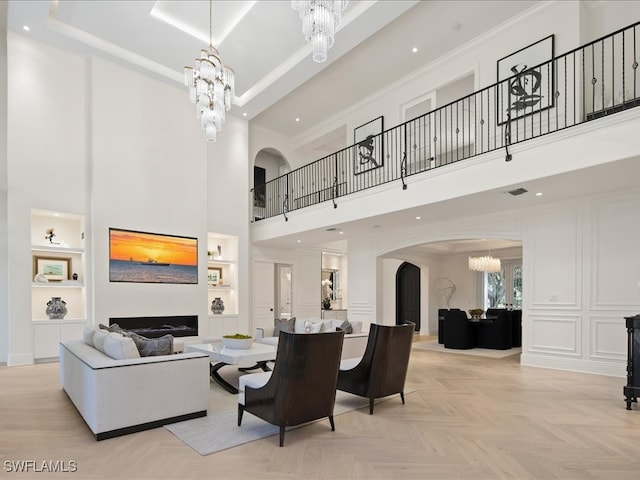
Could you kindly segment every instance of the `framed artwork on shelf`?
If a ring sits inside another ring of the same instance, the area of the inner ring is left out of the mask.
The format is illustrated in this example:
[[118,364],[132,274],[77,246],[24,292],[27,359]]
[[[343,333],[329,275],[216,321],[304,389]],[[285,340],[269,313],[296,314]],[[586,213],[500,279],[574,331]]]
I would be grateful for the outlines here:
[[555,91],[554,70],[554,36],[553,34],[498,60],[497,65],[497,75],[498,87],[496,92],[497,118],[498,125],[539,112],[554,106]]
[[383,166],[383,115],[354,129],[354,162],[353,169],[355,175],[360,174]]
[[51,257],[33,256],[33,276],[43,275],[48,281],[61,281],[70,279],[69,274],[71,267],[71,259],[62,257]]
[[198,238],[110,228],[109,233],[109,282],[151,283],[180,284],[198,284]]
[[222,283],[222,269],[218,267],[209,267],[208,270],[208,284],[211,285],[217,285]]

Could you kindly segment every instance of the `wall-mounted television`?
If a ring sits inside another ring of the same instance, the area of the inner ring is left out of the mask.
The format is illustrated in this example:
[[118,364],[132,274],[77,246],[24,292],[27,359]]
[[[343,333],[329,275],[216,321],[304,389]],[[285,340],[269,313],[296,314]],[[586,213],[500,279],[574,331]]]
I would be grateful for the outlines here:
[[110,228],[109,233],[109,282],[185,284],[198,284],[198,245],[197,238]]

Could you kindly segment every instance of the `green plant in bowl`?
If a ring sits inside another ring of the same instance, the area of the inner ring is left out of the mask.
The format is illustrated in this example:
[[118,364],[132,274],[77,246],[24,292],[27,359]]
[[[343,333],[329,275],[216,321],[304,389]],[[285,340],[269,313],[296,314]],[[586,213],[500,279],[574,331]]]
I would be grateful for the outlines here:
[[246,349],[250,349],[253,342],[253,336],[237,333],[232,335],[224,335],[222,338],[222,343],[226,348],[243,350]]
[[480,317],[484,312],[484,310],[479,308],[475,308],[477,309],[470,309],[469,312],[470,315],[475,318]]
[[247,335],[238,333],[231,335],[226,335],[222,336],[225,338],[234,339],[251,339],[252,337],[251,335]]

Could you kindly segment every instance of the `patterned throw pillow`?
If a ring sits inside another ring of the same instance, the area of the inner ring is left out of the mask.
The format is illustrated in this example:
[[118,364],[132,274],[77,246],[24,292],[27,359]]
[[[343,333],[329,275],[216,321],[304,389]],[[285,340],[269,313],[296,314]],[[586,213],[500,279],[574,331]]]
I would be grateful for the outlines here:
[[274,332],[273,336],[278,337],[281,330],[282,331],[292,333],[294,332],[294,329],[296,317],[292,317],[289,319],[275,319],[275,325]]
[[319,333],[321,330],[323,323],[321,322],[311,322],[307,320],[306,319],[304,325],[305,329],[305,333]]
[[173,336],[169,334],[158,338],[154,338],[150,339],[132,332],[131,332],[126,335],[132,338],[138,350],[141,357],[168,355],[173,354]]
[[353,328],[351,324],[348,320],[345,320],[340,326],[339,328],[344,331],[345,334],[349,334],[353,333]]

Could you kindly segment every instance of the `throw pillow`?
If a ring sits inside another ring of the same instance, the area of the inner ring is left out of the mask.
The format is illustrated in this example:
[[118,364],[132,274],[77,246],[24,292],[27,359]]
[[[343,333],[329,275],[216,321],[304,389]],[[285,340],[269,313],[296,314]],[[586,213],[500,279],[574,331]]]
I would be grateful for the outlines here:
[[274,332],[272,336],[279,337],[279,333],[282,331],[289,333],[293,333],[294,331],[296,317],[293,317],[289,319],[274,319]]
[[345,320],[340,326],[339,328],[344,331],[345,334],[349,334],[353,333],[353,328],[351,324],[348,320]]
[[95,347],[94,342],[93,340],[96,329],[92,327],[86,326],[85,325],[83,332],[83,339],[85,343],[86,344],[90,346]]
[[110,332],[114,332],[122,334],[126,333],[125,332],[117,323],[112,324],[109,326],[103,325],[105,324],[100,323],[99,326],[100,329],[106,330]]
[[94,332],[93,339],[93,344],[94,348],[103,353],[104,353],[104,342],[109,333],[105,330],[97,330]]
[[169,334],[159,338],[150,339],[132,332],[127,335],[132,338],[138,350],[141,357],[168,355],[173,354],[173,336]]
[[138,358],[141,356],[132,338],[124,337],[114,332],[111,333],[105,338],[103,346],[105,354],[114,359],[119,360]]
[[311,322],[307,320],[306,319],[304,324],[305,328],[304,332],[307,333],[319,333],[322,327],[323,323],[321,322]]

